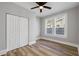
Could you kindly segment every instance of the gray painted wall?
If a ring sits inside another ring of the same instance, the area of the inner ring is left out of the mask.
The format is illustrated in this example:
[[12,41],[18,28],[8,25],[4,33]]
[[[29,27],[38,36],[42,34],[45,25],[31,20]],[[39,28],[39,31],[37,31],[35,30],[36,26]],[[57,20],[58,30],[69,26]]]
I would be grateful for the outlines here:
[[[65,11],[58,13],[54,14],[50,16],[45,17],[40,19],[41,27],[40,31],[41,30],[40,36],[41,35],[43,37],[52,38],[52,40],[64,41],[65,43],[65,41],[68,42],[75,44],[79,45],[77,44],[79,44],[78,33],[79,32],[78,27],[79,23],[78,25],[79,20],[78,16],[79,18],[78,14],[79,16],[79,7],[76,7],[68,10],[66,10]],[[68,25],[67,23],[68,27],[67,31],[68,29],[67,34],[67,38],[62,38],[50,36],[45,35],[44,30],[45,32],[44,26],[45,28],[44,24],[45,25],[44,21],[45,23],[45,19],[51,18],[51,17],[62,14],[63,13],[67,13],[67,18],[68,16],[67,20],[68,18]]]
[[[13,3],[7,2],[0,2],[0,50],[5,50],[6,48],[7,43],[6,45],[7,42],[6,39],[5,35],[6,37],[6,29],[5,31],[6,27],[5,29],[6,25],[6,22],[5,13],[8,13],[16,15],[25,17],[29,17],[30,22],[32,19],[32,21],[38,18],[35,17],[37,16],[35,16],[29,11]],[[30,39],[30,41],[33,41],[35,39]],[[32,32],[34,32],[34,30],[29,30]],[[32,29],[33,29],[33,28],[32,27]],[[31,34],[31,33],[30,32],[30,34]],[[32,37],[33,37],[33,36],[32,35]]]
[[[78,38],[78,42],[79,44],[79,7],[77,10],[78,16],[77,14],[78,18],[77,25],[78,27],[78,31],[77,29],[78,36],[77,34]],[[79,51],[79,48],[78,49]]]
[[38,39],[40,34],[40,27],[39,18],[38,17],[36,18],[32,16],[30,19],[29,26],[29,41],[32,42]]

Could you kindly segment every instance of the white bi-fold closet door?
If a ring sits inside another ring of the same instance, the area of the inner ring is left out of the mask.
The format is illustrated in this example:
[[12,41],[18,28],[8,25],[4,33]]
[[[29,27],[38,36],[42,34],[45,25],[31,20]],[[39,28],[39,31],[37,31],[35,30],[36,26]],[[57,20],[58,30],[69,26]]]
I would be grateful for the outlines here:
[[21,17],[12,15],[11,14],[7,14],[7,50],[12,50],[23,46],[28,44],[28,19],[26,18]]

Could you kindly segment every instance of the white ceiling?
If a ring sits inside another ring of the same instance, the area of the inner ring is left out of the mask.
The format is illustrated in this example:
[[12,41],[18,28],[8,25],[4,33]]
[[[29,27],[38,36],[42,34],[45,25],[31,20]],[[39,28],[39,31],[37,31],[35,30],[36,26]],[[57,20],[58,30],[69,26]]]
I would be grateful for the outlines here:
[[43,12],[41,14],[39,8],[31,10],[30,8],[37,6],[38,5],[34,2],[14,2],[17,4],[25,8],[26,9],[30,10],[32,12],[36,15],[40,17],[42,17],[53,14],[59,12],[64,11],[62,10],[66,10],[70,8],[77,7],[75,6],[79,5],[79,3],[77,2],[49,2],[44,5],[49,6],[53,8],[51,10],[47,9],[43,9]]

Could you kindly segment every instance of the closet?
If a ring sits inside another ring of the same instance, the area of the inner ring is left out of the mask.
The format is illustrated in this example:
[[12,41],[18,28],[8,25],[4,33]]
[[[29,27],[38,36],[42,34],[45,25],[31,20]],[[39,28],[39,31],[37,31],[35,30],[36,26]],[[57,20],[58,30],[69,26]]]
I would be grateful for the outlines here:
[[8,51],[11,50],[24,46],[28,44],[28,19],[23,17],[13,15],[9,14],[7,14],[7,49]]

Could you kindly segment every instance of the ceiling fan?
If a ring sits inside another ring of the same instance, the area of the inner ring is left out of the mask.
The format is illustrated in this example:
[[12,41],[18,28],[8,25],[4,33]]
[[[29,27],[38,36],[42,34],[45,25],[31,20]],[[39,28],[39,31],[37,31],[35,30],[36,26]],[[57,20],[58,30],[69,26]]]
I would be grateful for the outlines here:
[[53,9],[51,7],[47,6],[44,5],[48,2],[37,2],[35,3],[39,6],[33,7],[31,9],[39,8],[40,9],[40,13],[42,13],[42,9],[44,8],[49,9]]

